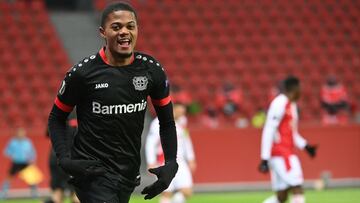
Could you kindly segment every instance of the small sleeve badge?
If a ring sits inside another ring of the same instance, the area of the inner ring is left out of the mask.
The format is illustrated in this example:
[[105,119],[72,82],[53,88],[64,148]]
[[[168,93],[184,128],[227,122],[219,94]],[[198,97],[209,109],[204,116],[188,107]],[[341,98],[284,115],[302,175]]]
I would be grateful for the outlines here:
[[61,95],[64,94],[66,86],[66,83],[63,79],[61,86],[59,90],[59,94]]

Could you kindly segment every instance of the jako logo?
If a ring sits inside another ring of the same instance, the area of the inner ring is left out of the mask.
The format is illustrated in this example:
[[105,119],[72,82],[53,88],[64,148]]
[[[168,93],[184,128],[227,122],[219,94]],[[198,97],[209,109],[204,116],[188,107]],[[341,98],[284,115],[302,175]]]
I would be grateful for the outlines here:
[[106,88],[108,88],[109,84],[108,86],[108,83],[98,83],[100,84],[96,84],[95,89]]
[[109,105],[101,105],[100,103],[96,102],[92,102],[92,109],[93,113],[98,114],[117,114],[130,113],[137,112],[145,110],[147,106],[147,102],[144,100],[142,100],[141,103],[129,104]]

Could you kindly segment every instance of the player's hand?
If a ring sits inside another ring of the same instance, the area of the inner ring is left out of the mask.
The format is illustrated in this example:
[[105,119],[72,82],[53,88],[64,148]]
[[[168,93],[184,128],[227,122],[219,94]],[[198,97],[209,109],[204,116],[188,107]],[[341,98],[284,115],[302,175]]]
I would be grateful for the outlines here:
[[102,165],[100,161],[94,160],[73,160],[69,158],[64,158],[60,160],[59,159],[59,164],[62,169],[67,173],[70,175],[75,176],[79,176],[100,175],[105,173],[106,172]]
[[268,160],[262,160],[260,163],[258,168],[261,173],[265,173],[269,172],[269,169]]
[[141,194],[145,194],[144,200],[145,199],[151,199],[156,196],[162,192],[166,189],[167,189],[175,175],[178,169],[178,165],[175,161],[171,161],[169,162],[168,162],[164,165],[157,168],[153,168],[149,169],[149,172],[154,174],[157,176],[158,180],[152,184],[144,188]]
[[317,146],[315,145],[306,145],[305,148],[306,151],[311,158],[314,158],[316,155],[317,150]]

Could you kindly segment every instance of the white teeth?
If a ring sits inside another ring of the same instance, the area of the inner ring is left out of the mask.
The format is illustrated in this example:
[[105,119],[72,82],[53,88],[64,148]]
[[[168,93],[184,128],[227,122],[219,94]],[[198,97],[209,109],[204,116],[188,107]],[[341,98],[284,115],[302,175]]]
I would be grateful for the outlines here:
[[123,44],[131,45],[130,44],[130,40],[128,39],[124,39],[126,40],[119,40],[118,43]]

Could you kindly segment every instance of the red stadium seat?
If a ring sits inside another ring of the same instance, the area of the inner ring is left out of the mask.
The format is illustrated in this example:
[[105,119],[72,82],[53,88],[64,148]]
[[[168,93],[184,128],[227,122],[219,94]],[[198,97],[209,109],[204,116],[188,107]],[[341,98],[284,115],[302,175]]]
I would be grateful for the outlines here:
[[[5,75],[1,74],[0,77],[0,93],[1,93],[0,95],[6,91],[8,91],[10,89],[10,85],[8,81],[7,80]],[[0,104],[2,99],[3,98],[0,98]]]
[[12,90],[18,93],[22,93],[24,91],[28,91],[27,84],[28,86],[28,81],[24,78],[21,76],[22,77],[17,76],[15,79],[15,81],[13,81]]
[[1,13],[11,12],[9,11],[12,9],[10,3],[5,1],[0,1],[0,9]]
[[7,117],[8,123],[12,126],[19,126],[24,124],[23,120],[22,119],[22,113],[21,109],[18,106],[12,105],[7,109]]
[[17,61],[19,65],[24,66],[26,67],[28,64],[32,64],[34,62],[33,57],[33,53],[30,53],[30,49],[29,51],[28,48],[24,47],[18,54],[18,58]]
[[[204,86],[199,86],[201,87],[197,88],[196,89],[195,99],[202,103],[208,102],[209,98],[211,98],[209,93],[209,89],[208,88]],[[209,99],[211,100],[213,100],[213,99]]]
[[13,10],[17,12],[18,13],[22,13],[27,12],[28,8],[28,7],[30,3],[26,1],[16,1],[12,3],[13,5]]
[[14,105],[15,99],[15,95],[11,94],[13,93],[9,91],[4,91],[2,94],[1,99],[2,105],[4,108],[5,109],[12,105],[13,103]]
[[[0,73],[1,71],[0,82],[0,103],[5,113],[0,119],[0,126],[12,127],[25,125],[30,127],[39,126],[41,121],[43,129],[46,125],[46,113],[42,113],[45,107],[51,106],[58,87],[53,88],[53,80],[59,83],[60,79],[58,72],[54,67],[54,62],[59,65],[59,70],[66,66],[69,68],[69,60],[54,30],[44,5],[44,1],[15,1],[10,3],[2,1],[0,3],[0,27],[6,28],[6,32],[0,32]],[[32,120],[33,115],[38,115],[42,118]],[[41,107],[41,112],[36,112],[37,106]],[[53,94],[49,94],[51,90]],[[34,105],[34,108],[29,107]]]
[[48,83],[48,88],[52,94],[50,94],[50,97],[54,97],[54,99],[57,92],[59,89],[61,82],[63,78],[58,77],[56,78],[54,78],[54,77],[49,80],[52,82]]
[[38,77],[39,69],[35,64],[36,63],[29,63],[25,66],[27,67],[23,70],[24,76],[27,79],[31,79],[35,77]]
[[30,92],[30,89],[27,89],[23,91],[18,95],[17,99],[18,99],[17,105],[18,103],[20,107],[21,105],[21,108],[28,108],[28,106],[32,106],[33,104],[34,96],[35,95]]
[[47,77],[43,77],[45,78],[38,77],[35,77],[28,81],[30,82],[28,83],[32,84],[28,87],[32,90],[33,93],[37,94],[43,91],[47,91],[47,88],[46,88],[48,84],[47,80],[51,78]]
[[51,26],[49,20],[48,22],[49,17],[47,13],[45,12],[41,12],[37,13],[34,17],[35,17],[34,22],[36,24],[39,26]]
[[[359,64],[356,44],[360,43],[360,31],[357,25],[360,20],[357,1],[343,0],[338,2],[326,1],[280,1],[275,4],[270,0],[260,2],[248,0],[240,3],[236,0],[229,0],[225,2],[201,0],[195,1],[186,0],[182,1],[161,1],[161,7],[158,1],[138,1],[134,2],[139,12],[141,23],[141,31],[147,39],[139,38],[138,49],[155,55],[165,68],[171,82],[175,82],[199,98],[203,105],[207,105],[210,95],[209,88],[216,89],[225,81],[240,84],[246,93],[244,97],[246,115],[251,116],[258,106],[264,106],[265,96],[261,90],[279,81],[289,74],[294,74],[300,77],[304,86],[303,93],[306,98],[302,104],[302,119],[316,119],[320,111],[317,101],[319,89],[328,74],[335,74],[348,85],[352,86],[348,95],[358,95],[355,102],[359,101],[360,87],[358,86]],[[43,1],[18,1],[11,3],[0,1],[0,27],[7,27],[6,32],[0,32],[0,67],[6,67],[6,71],[2,71],[2,77],[8,85],[11,91],[19,90],[24,93],[19,96],[25,101],[29,94],[21,88],[26,88],[33,94],[35,106],[51,104],[65,72],[71,65],[52,25]],[[47,120],[42,112],[38,119],[24,116],[31,125],[41,126]],[[12,101],[2,90],[0,102],[9,105]],[[23,119],[15,119],[13,115],[9,121],[16,124],[21,123]],[[38,108],[25,109],[25,114],[33,114]],[[23,82],[17,81],[19,76]],[[158,25],[158,30],[154,24]]]
[[20,75],[21,77],[21,71],[19,67],[20,66],[16,66],[18,65],[12,62],[11,63],[7,65],[6,71],[3,72],[3,73],[6,77],[8,81],[9,82],[19,77]]
[[45,8],[44,1],[39,0],[37,1],[31,1],[30,3],[30,7],[31,11],[36,13],[45,11]]

